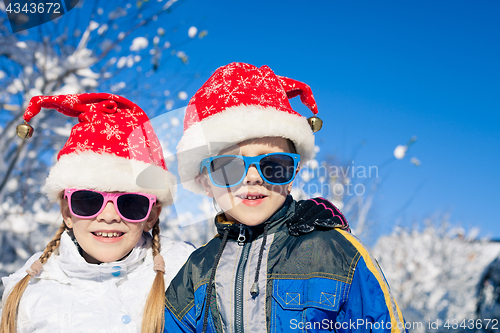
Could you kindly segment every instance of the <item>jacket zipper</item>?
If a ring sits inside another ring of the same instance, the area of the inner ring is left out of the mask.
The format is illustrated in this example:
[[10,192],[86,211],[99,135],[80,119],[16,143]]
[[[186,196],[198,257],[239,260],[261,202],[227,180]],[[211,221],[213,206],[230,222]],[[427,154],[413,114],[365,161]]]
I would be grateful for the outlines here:
[[[237,333],[244,333],[243,316],[243,295],[244,275],[247,261],[248,261],[249,252],[251,247],[251,243],[249,241],[248,243],[244,243],[242,252],[238,266],[236,274],[235,289],[235,312],[234,319],[235,317],[234,331]],[[243,233],[243,226],[240,226],[240,235],[244,234]],[[243,243],[238,243],[241,245]]]

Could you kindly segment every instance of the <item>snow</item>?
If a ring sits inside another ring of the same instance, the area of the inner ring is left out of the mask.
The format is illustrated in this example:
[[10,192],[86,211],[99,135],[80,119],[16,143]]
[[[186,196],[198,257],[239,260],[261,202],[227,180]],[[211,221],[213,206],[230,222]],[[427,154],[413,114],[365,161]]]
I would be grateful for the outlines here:
[[80,80],[81,85],[82,85],[86,87],[93,88],[97,87],[99,84],[96,80],[89,78],[84,78]]
[[305,183],[310,182],[308,181],[312,178],[310,173],[306,170],[304,170],[306,169],[302,170],[299,174],[302,179]]
[[123,56],[121,56],[116,65],[118,69],[119,68],[123,68],[126,65],[127,61],[127,57]]
[[93,52],[85,47],[84,45],[80,44],[76,51],[71,55],[67,58],[67,64],[69,68],[73,69],[92,66],[96,61],[97,59],[93,56]]
[[120,90],[124,89],[126,87],[126,83],[122,81],[115,84],[110,87],[111,91],[112,92],[114,93],[119,91]]
[[11,178],[13,179],[8,180],[6,184],[6,186],[7,190],[12,191],[13,191],[17,189],[19,184],[18,185],[18,180],[15,178]]
[[69,137],[71,133],[72,127],[73,126],[66,126],[62,127],[57,127],[53,128],[54,133],[61,136],[65,137]]
[[165,102],[165,107],[167,111],[168,111],[172,110],[174,105],[174,101],[170,99]]
[[173,127],[175,127],[179,125],[180,123],[179,119],[177,117],[173,117],[170,122]]
[[106,24],[104,24],[100,27],[99,27],[98,31],[97,31],[99,35],[101,35],[107,31],[108,29],[108,25]]
[[143,49],[147,48],[149,43],[147,39],[143,37],[137,37],[133,39],[132,44],[130,47],[130,51],[139,51]]
[[402,159],[405,157],[406,153],[406,152],[408,148],[406,145],[399,145],[395,148],[394,153],[394,157],[398,159]]
[[317,160],[315,159],[313,159],[309,161],[308,160],[307,164],[306,164],[309,169],[314,170],[318,168],[319,166],[319,164]]
[[99,75],[101,74],[93,72],[90,68],[83,68],[77,70],[76,73],[77,74],[84,77],[88,78],[97,79],[101,76]]
[[178,98],[181,100],[186,100],[188,98],[188,94],[184,91],[180,91],[178,94]]
[[89,29],[91,31],[92,31],[98,28],[99,27],[99,23],[95,22],[96,21],[91,21],[89,24],[88,30]]
[[127,57],[127,66],[128,68],[132,68],[134,65],[134,58],[132,56],[128,56],[130,57]]
[[189,38],[195,38],[197,34],[198,30],[195,26],[191,26],[188,30],[188,34]]
[[23,90],[23,84],[21,80],[19,79],[14,79],[11,85],[8,86],[7,91],[7,92],[11,94],[15,94]]

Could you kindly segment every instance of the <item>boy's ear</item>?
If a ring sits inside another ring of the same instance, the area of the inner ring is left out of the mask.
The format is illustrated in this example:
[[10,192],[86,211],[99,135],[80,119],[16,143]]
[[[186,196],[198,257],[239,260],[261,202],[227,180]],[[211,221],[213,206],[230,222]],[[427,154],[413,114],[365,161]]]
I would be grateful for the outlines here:
[[64,222],[69,229],[72,229],[72,219],[68,204],[67,199],[63,198],[61,201],[60,208],[61,206],[61,214]]
[[146,222],[144,229],[146,232],[152,229],[155,224],[157,221],[161,212],[162,208],[160,205],[156,205],[156,204],[152,206],[151,212]]
[[196,183],[201,184],[204,188],[208,197],[214,197],[210,182],[209,178],[207,174],[204,173],[197,176],[196,175],[195,181]]

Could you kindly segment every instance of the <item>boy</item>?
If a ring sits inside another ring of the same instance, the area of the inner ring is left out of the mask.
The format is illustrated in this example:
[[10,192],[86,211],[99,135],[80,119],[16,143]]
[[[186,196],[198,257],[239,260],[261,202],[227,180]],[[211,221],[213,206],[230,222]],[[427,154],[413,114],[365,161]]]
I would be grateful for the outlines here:
[[314,150],[314,135],[307,119],[291,109],[288,99],[300,95],[302,102],[316,114],[317,108],[310,88],[303,83],[276,75],[266,66],[259,68],[243,63],[233,63],[218,69],[193,97],[187,107],[183,135],[178,147],[179,170],[184,187],[197,193],[204,193],[215,200],[222,210],[215,220],[219,234],[203,247],[194,252],[166,291],[165,332],[247,332],[332,331],[343,332],[358,331],[403,332],[405,327],[403,317],[376,262],[351,233],[343,216],[330,202],[320,198],[297,202],[290,196],[291,185],[300,165],[311,158]]

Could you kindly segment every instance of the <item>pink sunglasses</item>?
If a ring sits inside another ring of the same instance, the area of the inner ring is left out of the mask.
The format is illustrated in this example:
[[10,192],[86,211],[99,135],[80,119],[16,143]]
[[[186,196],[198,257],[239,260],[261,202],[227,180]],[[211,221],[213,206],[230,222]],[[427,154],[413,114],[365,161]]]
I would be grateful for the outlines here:
[[154,195],[142,193],[116,193],[102,192],[94,190],[80,189],[64,189],[64,198],[68,198],[68,203],[71,214],[79,218],[87,219],[91,219],[99,215],[104,209],[107,203],[112,201],[118,214],[121,218],[130,222],[143,222],[149,217],[152,207],[158,198]]

